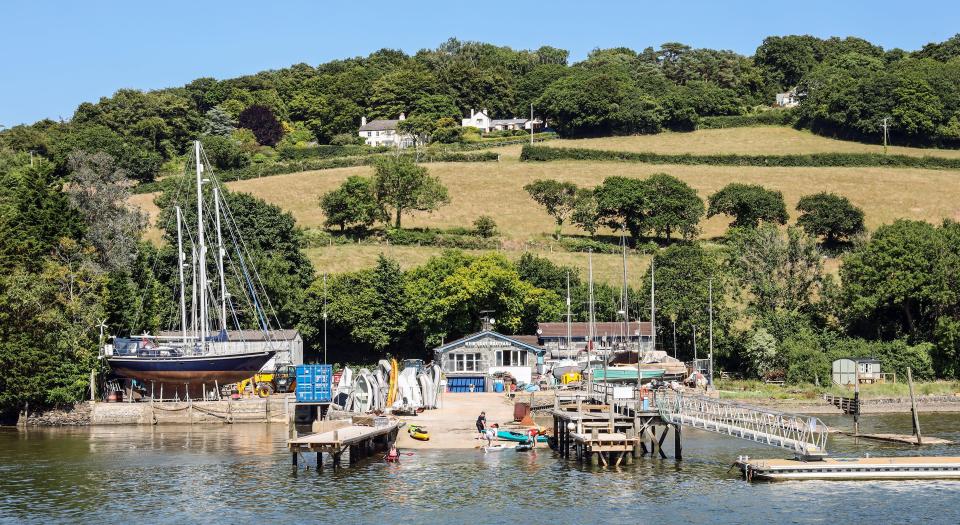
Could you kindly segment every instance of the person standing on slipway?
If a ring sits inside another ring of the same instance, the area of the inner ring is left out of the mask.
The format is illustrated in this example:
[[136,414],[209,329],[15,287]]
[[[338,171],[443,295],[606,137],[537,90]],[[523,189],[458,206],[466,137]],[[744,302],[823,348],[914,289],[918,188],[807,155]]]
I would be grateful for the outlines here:
[[478,439],[484,439],[485,435],[486,421],[485,411],[482,411],[476,421],[476,426],[478,431],[479,437]]

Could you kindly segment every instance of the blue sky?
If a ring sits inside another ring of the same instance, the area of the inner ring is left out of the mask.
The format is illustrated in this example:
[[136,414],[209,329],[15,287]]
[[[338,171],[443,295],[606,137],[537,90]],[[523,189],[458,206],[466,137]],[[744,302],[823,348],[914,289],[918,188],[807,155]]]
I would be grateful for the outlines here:
[[941,41],[960,31],[960,4],[956,1],[871,2],[846,0],[785,2],[719,0],[711,1],[494,1],[466,2],[421,0],[416,2],[200,1],[167,0],[159,2],[4,0],[0,9],[0,125],[10,126],[47,117],[68,119],[79,102],[92,101],[126,87],[149,89],[182,85],[199,76],[227,78],[302,62],[316,64],[336,58],[363,55],[387,46],[413,53],[424,47],[434,47],[451,36],[466,40],[479,40],[519,48],[535,48],[544,44],[569,49],[574,60],[583,58],[592,48],[622,46],[640,49],[670,41],[751,54],[766,35],[860,36],[887,48],[917,49],[929,41]]

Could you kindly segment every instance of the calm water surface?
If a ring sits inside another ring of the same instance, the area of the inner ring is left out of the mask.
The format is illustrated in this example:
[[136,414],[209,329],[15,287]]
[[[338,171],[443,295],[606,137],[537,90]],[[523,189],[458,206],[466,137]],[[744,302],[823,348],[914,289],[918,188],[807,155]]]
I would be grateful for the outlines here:
[[[486,455],[473,451],[418,451],[398,465],[372,461],[334,473],[328,468],[319,474],[313,469],[292,471],[289,454],[284,451],[284,426],[239,425],[218,427],[136,427],[27,431],[0,429],[0,523],[52,522],[117,523],[283,523],[306,522],[366,523],[632,523],[960,523],[960,482],[825,482],[815,481],[748,484],[728,468],[737,455],[785,457],[780,451],[736,439],[687,430],[684,436],[684,461],[641,459],[635,465],[606,469],[584,467],[556,459],[548,449],[533,453],[504,452]],[[829,447],[833,455],[912,455],[918,453],[960,455],[960,446],[929,447],[918,450],[904,446],[857,443],[850,439],[833,438]],[[924,433],[960,441],[960,414],[922,416]],[[909,415],[864,416],[863,431],[910,432]],[[848,423],[841,418],[824,418],[828,424]]]

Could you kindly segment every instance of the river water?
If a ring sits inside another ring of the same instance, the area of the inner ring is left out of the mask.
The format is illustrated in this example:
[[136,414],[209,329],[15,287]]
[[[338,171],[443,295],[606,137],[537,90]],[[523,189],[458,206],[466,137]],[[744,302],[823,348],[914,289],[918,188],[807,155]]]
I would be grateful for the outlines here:
[[[748,484],[729,466],[739,454],[768,458],[788,456],[782,451],[727,437],[689,430],[684,433],[684,461],[641,458],[634,465],[603,469],[559,460],[547,448],[530,454],[507,451],[485,455],[477,451],[418,451],[395,465],[373,460],[335,473],[329,468],[318,474],[311,465],[293,472],[284,444],[287,430],[282,425],[87,428],[20,431],[0,429],[0,523],[132,523],[401,523],[714,523],[960,523],[960,481],[873,482],[811,481]],[[958,445],[914,449],[908,446],[868,444],[834,436],[828,447],[834,455],[960,455]],[[920,417],[924,434],[960,441],[960,414],[931,414]],[[909,415],[863,416],[863,431],[910,433]],[[824,418],[828,425],[849,426],[848,419]]]

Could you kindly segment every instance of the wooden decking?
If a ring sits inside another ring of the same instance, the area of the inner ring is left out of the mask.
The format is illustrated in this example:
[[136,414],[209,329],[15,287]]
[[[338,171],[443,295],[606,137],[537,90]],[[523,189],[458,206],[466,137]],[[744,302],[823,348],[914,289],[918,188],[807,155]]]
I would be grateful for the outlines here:
[[389,444],[395,441],[401,422],[393,419],[387,426],[364,426],[347,424],[335,429],[294,438],[286,441],[291,452],[293,468],[297,467],[299,457],[302,453],[313,452],[317,453],[317,466],[318,470],[322,468],[323,460],[323,453],[331,454],[335,468],[340,466],[342,453],[349,451],[349,458],[352,463],[388,448]]

